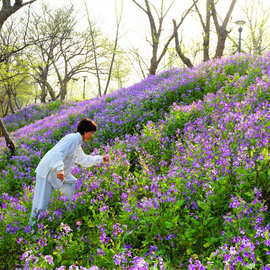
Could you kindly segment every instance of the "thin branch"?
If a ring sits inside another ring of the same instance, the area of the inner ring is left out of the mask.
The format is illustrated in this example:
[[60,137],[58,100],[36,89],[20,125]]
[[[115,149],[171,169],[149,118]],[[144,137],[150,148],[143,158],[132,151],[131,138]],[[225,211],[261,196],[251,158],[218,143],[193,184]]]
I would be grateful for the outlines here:
[[88,22],[90,29],[91,40],[93,48],[94,60],[95,64],[95,68],[98,84],[98,88],[99,96],[103,95],[102,94],[101,89],[101,81],[99,71],[97,57],[96,49],[96,45],[95,43],[92,25],[92,22],[90,20],[88,9],[85,1],[85,6],[87,14]]
[[143,9],[145,8],[141,6],[136,0],[132,0],[135,4],[147,14],[148,14],[147,11],[148,10]]
[[214,23],[217,33],[219,32],[220,28],[218,21],[217,14],[215,6],[214,0],[210,0],[210,3],[212,14],[213,19]]
[[201,14],[199,9],[197,5],[197,2],[194,0],[193,1],[194,4],[198,15],[201,23],[203,27],[204,31],[205,33],[206,31],[206,26],[204,22]]
[[222,27],[225,28],[226,28],[227,25],[231,16],[233,10],[237,0],[232,0],[232,1],[226,16],[223,22]]
[[173,0],[167,9],[164,14],[164,17],[166,17],[169,11],[175,2],[175,0]]
[[104,94],[108,93],[107,92],[111,77],[111,75],[113,67],[115,56],[116,54],[117,44],[118,46],[119,31],[121,19],[122,14],[119,19],[118,21],[117,19],[117,25],[115,37],[113,53],[110,65],[108,77],[107,78],[107,82],[105,87]]
[[[174,29],[172,34],[165,45],[162,52],[157,61],[158,64],[161,60],[163,56],[164,56],[171,41],[174,38],[175,34],[174,36],[175,29]],[[194,4],[185,12],[180,21],[175,27],[176,27],[176,31],[177,31],[184,21],[186,17],[191,11],[194,6]],[[196,4],[198,1],[200,0],[196,0]]]

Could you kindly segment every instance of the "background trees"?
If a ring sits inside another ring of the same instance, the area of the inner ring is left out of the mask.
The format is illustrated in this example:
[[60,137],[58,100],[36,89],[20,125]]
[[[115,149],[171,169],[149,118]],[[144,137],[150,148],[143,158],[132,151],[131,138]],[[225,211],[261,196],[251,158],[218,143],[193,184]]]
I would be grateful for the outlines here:
[[[0,83],[1,115],[5,116],[9,112],[13,113],[17,110],[31,102],[33,93],[33,86],[31,78],[29,74],[30,71],[28,65],[27,60],[25,56],[19,46],[18,41],[24,39],[23,34],[24,36],[25,32],[20,32],[18,28],[16,30],[16,23],[19,23],[20,21],[13,20],[8,22],[4,25],[0,34],[0,43],[2,55],[0,78]],[[23,44],[20,46],[24,46]]]
[[[71,81],[77,81],[80,77],[84,77],[84,84],[87,76],[97,80],[98,95],[101,96],[108,92],[111,80],[114,79],[114,63],[118,60],[120,53],[118,46],[120,20],[117,24],[115,40],[111,41],[95,26],[95,22],[88,16],[88,27],[79,25],[78,18],[73,6],[66,6],[56,9],[51,9],[47,6],[43,5],[41,13],[33,12],[29,27],[29,40],[36,40],[35,45],[29,50],[29,61],[33,70],[32,75],[40,89],[40,101],[45,103],[48,99],[53,101],[59,99],[63,102],[66,98],[68,93],[68,86]],[[105,79],[106,84],[102,83]]]
[[81,73],[91,72],[94,68],[93,61],[93,51],[90,40],[91,35],[87,28],[82,31],[78,31],[77,22],[73,6],[67,6],[53,10],[49,9],[47,6],[43,5],[41,14],[34,13],[30,25],[31,30],[29,33],[31,40],[38,40],[29,52],[29,57],[33,73],[33,77],[39,85],[41,90],[40,97],[41,102],[48,100],[55,100],[59,98],[63,102],[67,95],[68,83]]
[[[20,0],[16,0],[12,4],[10,0],[2,0],[0,3],[1,4],[0,15],[0,34],[2,29],[3,25],[11,15],[18,11],[19,9],[32,3],[36,1],[37,0],[26,1]],[[10,48],[6,49],[6,46],[2,46],[2,49],[0,53],[0,67],[2,71],[1,65],[5,65],[3,62],[8,60],[11,56],[17,52],[22,50],[22,49],[28,45],[24,44],[19,48]],[[0,127],[1,135],[3,135],[5,139],[7,146],[10,150],[12,154],[15,150],[15,146],[13,141],[9,135],[7,131],[1,118],[0,116]]]
[[243,11],[245,15],[244,17],[246,22],[245,28],[248,33],[244,43],[245,47],[245,51],[252,54],[257,54],[261,55],[269,49],[270,43],[270,36],[268,31],[269,27],[270,9],[264,7],[264,1],[260,0],[255,1],[246,1],[245,6],[243,6]]
[[[194,4],[185,11],[182,16],[178,23],[175,22],[174,29],[164,43],[164,45],[161,44],[161,36],[164,30],[164,20],[171,8],[172,8],[175,1],[171,1],[169,5],[165,8],[164,0],[159,1],[161,6],[158,8],[148,0],[145,0],[140,2],[136,0],[132,0],[146,15],[148,19],[150,27],[150,39],[147,39],[151,46],[152,53],[151,54],[151,59],[149,68],[149,74],[153,75],[156,74],[158,66],[166,53],[169,46],[172,40],[173,40],[174,34],[183,23],[186,17],[191,11],[194,5]],[[157,15],[155,20],[154,12]],[[144,1],[144,4],[140,3]],[[199,1],[196,0],[195,3]],[[160,54],[159,52],[160,49]]]
[[[226,39],[228,38],[228,34],[229,32],[228,28],[228,24],[231,18],[237,0],[231,0],[229,7],[222,20],[221,17],[218,13],[218,9],[217,7],[218,3],[213,0],[204,0],[205,9],[201,9],[198,5],[197,1],[193,0],[195,11],[198,16],[201,25],[202,31],[202,39],[203,57],[203,61],[207,61],[212,58],[218,58],[222,56],[224,52]],[[186,54],[181,49],[182,45],[178,38],[178,34],[175,21],[174,22],[174,33],[176,50],[179,56],[185,65],[189,67],[193,66],[192,62]],[[215,29],[216,38],[214,39],[210,36],[213,31],[211,25],[214,25]],[[211,58],[211,50],[215,45],[215,53]],[[204,14],[203,14],[202,10],[204,10]]]

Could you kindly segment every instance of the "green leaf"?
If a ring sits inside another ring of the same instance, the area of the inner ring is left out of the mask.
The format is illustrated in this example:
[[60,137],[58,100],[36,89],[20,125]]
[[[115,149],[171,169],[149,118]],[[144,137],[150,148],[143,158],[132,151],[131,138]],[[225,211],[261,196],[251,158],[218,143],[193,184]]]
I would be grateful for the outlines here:
[[204,244],[203,247],[208,248],[210,246],[210,242],[209,244],[208,242]]
[[267,230],[265,233],[265,237],[268,241],[269,239],[269,234]]
[[182,200],[178,200],[175,205],[175,209],[177,209],[181,208],[185,201],[184,200],[183,198]]
[[207,203],[201,201],[197,201],[199,207],[203,209],[204,210],[206,210],[208,207]]
[[171,227],[172,229],[173,225],[171,222],[167,221],[165,223],[166,228],[170,229]]
[[254,263],[250,263],[252,264],[248,264],[247,267],[246,265],[247,269],[254,269],[255,268],[255,264]]

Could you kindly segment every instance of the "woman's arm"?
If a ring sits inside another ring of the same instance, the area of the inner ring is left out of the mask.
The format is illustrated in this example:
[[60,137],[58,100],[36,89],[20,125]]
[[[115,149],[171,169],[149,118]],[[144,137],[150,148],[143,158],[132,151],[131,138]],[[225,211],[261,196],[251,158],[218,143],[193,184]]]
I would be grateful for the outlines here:
[[75,162],[80,165],[84,167],[90,167],[107,161],[107,156],[95,155],[86,155],[83,151],[81,147],[82,146],[79,146],[77,152],[77,154]]

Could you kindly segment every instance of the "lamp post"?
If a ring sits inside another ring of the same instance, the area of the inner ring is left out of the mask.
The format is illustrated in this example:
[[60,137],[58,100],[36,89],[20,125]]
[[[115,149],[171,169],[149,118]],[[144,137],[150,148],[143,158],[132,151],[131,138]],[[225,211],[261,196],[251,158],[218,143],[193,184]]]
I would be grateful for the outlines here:
[[245,22],[244,20],[239,20],[235,22],[238,26],[239,24],[238,33],[239,31],[239,36],[238,49],[239,54],[241,51],[241,35],[243,28],[242,26],[246,23]]
[[85,100],[85,85],[87,76],[83,76],[83,84],[84,82],[83,87],[83,100]]

